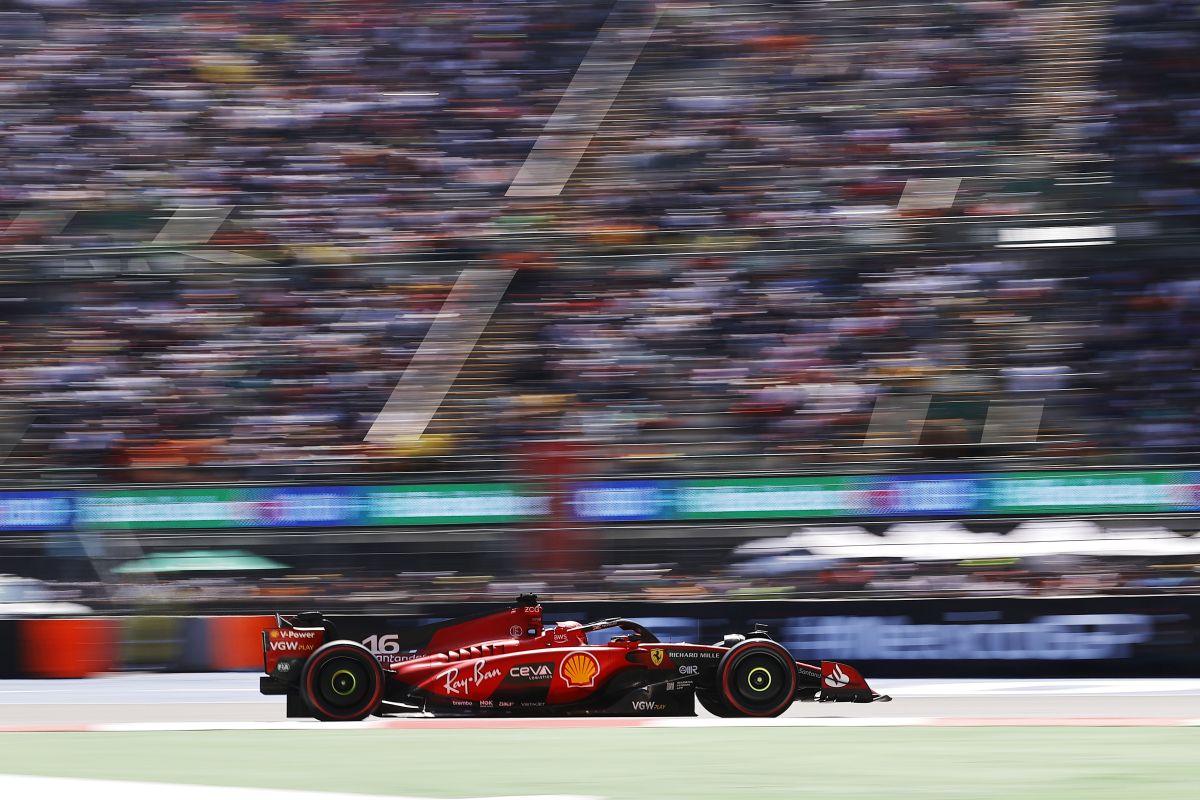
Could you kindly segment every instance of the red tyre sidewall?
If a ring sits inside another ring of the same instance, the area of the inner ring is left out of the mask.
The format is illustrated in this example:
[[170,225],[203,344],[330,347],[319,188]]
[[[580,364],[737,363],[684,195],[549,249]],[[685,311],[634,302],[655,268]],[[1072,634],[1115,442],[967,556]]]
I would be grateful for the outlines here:
[[[752,640],[744,644],[740,644],[727,653],[719,669],[718,682],[721,698],[728,706],[739,714],[752,717],[771,717],[776,716],[789,707],[795,694],[797,683],[794,659],[786,649],[775,642],[764,640]],[[748,710],[738,703],[735,694],[729,684],[730,670],[742,651],[748,650],[770,649],[776,653],[790,669],[785,669],[785,674],[790,675],[789,684],[781,702],[774,708],[766,712]]]
[[[356,642],[333,642],[318,649],[306,662],[302,677],[302,696],[306,704],[318,718],[334,721],[352,721],[364,718],[379,706],[384,694],[385,678],[383,671],[378,662],[368,651]],[[359,657],[365,656],[370,663],[370,668],[376,679],[376,685],[366,711],[348,714],[334,712],[322,707],[314,684],[318,674],[320,664],[332,657],[353,654]]]

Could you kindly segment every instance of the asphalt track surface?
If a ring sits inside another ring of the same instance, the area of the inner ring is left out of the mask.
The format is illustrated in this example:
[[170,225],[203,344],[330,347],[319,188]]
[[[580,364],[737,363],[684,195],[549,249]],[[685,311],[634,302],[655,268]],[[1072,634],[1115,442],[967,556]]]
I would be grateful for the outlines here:
[[[871,680],[873,688],[894,698],[890,703],[852,704],[795,703],[781,721],[789,724],[903,725],[908,724],[1073,724],[1191,725],[1200,720],[1200,679],[1038,680],[906,680]],[[220,726],[225,722],[237,727],[286,724],[283,699],[259,695],[254,673],[221,673],[217,674],[121,674],[78,680],[0,680],[0,730],[13,731],[91,725]],[[696,724],[717,724],[716,720],[700,709]],[[612,720],[579,720],[572,725],[603,725]],[[488,727],[521,724],[503,720],[487,722]],[[549,720],[531,725],[554,727],[565,722]],[[427,724],[429,720],[412,720],[412,724]],[[315,725],[307,721],[292,721],[299,725]]]
[[282,700],[257,695],[257,674],[127,674],[72,681],[0,681],[0,798],[119,800],[353,800],[353,796],[489,800],[540,800],[817,797],[823,800],[1119,800],[1196,800],[1200,793],[1200,680],[872,681],[877,689],[895,696],[890,704],[798,704],[781,720],[639,719],[454,720],[416,719],[329,724],[285,719]]

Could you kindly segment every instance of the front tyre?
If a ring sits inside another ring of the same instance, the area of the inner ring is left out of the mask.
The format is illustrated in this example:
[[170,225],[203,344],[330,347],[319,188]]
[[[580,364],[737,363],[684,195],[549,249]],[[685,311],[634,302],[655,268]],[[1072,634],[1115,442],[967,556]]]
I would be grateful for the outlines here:
[[355,721],[364,719],[379,707],[383,697],[385,680],[382,668],[369,650],[357,642],[343,640],[329,643],[321,647],[306,661],[301,675],[300,693],[306,705],[316,718],[328,721]]
[[790,653],[781,645],[772,641],[759,639],[746,641],[731,648],[718,664],[716,688],[727,716],[762,717],[776,717],[788,709],[794,698],[797,686],[795,662]]

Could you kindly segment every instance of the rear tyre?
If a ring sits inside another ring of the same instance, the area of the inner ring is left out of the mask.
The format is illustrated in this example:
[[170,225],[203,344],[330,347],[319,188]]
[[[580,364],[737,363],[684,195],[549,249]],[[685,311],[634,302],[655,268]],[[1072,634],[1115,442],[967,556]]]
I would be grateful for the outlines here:
[[717,717],[726,718],[734,716],[723,704],[718,696],[697,692],[696,698],[700,705],[710,713]]
[[380,707],[383,696],[385,680],[382,668],[371,652],[359,643],[345,640],[332,642],[321,647],[306,661],[301,675],[300,692],[305,704],[316,718],[328,721],[351,721],[364,719]]
[[781,645],[773,641],[759,639],[746,641],[735,646],[726,653],[718,665],[716,687],[726,716],[761,717],[776,717],[788,709],[793,701],[797,686],[795,662],[790,653]]

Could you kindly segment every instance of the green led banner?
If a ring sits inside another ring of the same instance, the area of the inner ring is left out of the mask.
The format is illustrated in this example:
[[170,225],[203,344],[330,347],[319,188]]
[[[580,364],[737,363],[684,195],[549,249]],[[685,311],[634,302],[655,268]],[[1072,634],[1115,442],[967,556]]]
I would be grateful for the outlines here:
[[75,498],[75,522],[78,527],[118,529],[169,528],[210,528],[239,527],[258,524],[258,516],[251,490],[231,489],[182,489],[138,492],[100,492],[81,494]]
[[846,478],[807,478],[805,479],[681,481],[674,490],[674,517],[682,519],[810,516],[843,516],[857,512],[862,504],[857,493]]
[[986,487],[985,502],[980,510],[990,513],[1027,513],[1100,511],[1113,512],[1148,512],[1180,510],[1196,506],[1196,488],[1191,474],[1175,471],[1146,471],[1142,472],[1039,473],[1022,473],[980,476]]
[[512,522],[548,516],[551,509],[551,496],[525,493],[526,487],[513,484],[464,484],[429,487],[365,487],[363,524],[374,525]]

